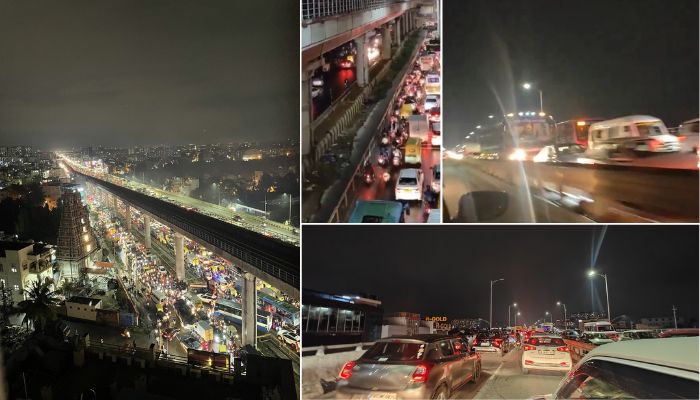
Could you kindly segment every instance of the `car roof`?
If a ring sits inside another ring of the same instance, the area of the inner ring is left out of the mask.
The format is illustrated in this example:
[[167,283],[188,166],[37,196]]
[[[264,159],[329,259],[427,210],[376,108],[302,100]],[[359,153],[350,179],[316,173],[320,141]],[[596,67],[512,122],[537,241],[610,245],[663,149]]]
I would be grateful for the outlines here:
[[458,335],[430,334],[419,334],[417,335],[403,335],[393,336],[386,338],[381,339],[377,342],[385,342],[395,340],[412,340],[425,342],[430,343],[446,339],[459,338]]
[[638,123],[649,122],[662,122],[661,119],[653,116],[645,115],[631,115],[602,121],[591,124],[589,129],[604,128],[615,126],[623,124]]
[[652,364],[697,372],[699,371],[698,351],[700,350],[700,340],[696,337],[679,337],[675,338],[669,338],[649,339],[641,341],[623,341],[610,343],[597,347],[590,352],[582,359],[582,363],[591,358],[598,357],[607,357]]
[[409,177],[416,176],[417,178],[418,172],[419,170],[414,168],[406,168],[408,169],[404,169],[400,170],[399,177]]

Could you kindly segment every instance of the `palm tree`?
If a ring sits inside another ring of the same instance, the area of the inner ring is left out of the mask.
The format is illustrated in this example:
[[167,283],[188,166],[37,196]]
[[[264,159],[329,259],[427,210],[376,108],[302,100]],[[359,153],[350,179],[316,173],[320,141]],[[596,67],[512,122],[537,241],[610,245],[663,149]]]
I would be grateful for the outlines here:
[[28,325],[30,321],[33,327],[43,332],[47,322],[56,319],[56,312],[54,308],[59,302],[55,294],[50,288],[53,283],[53,279],[47,278],[42,282],[34,280],[29,289],[25,289],[26,299],[18,303],[16,314],[25,313],[22,323]]

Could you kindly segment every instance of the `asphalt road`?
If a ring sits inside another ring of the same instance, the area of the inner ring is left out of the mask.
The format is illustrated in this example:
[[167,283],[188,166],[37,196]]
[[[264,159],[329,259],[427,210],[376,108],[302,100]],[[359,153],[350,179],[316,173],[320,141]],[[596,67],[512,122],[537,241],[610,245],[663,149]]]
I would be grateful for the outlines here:
[[527,375],[523,375],[520,369],[521,350],[513,350],[502,357],[494,353],[482,353],[482,374],[479,382],[475,385],[465,385],[450,398],[457,399],[526,399],[541,395],[553,393],[563,377],[563,373],[539,372],[531,372]]

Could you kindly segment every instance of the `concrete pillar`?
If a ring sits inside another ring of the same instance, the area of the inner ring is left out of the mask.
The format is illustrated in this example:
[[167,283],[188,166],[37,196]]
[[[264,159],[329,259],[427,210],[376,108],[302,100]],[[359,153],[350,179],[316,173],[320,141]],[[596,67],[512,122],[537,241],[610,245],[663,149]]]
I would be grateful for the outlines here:
[[116,215],[118,209],[117,206],[117,197],[113,195],[112,197],[113,203],[113,207]]
[[251,345],[257,348],[257,326],[256,322],[257,318],[257,304],[256,281],[256,277],[249,273],[243,273],[243,279],[242,308],[242,345]]
[[382,34],[382,43],[381,56],[383,60],[387,60],[391,58],[391,24],[386,24],[383,29]]
[[355,39],[355,44],[357,49],[356,62],[355,61],[356,69],[356,73],[357,83],[360,87],[364,87],[368,83],[369,77],[367,54],[366,37],[363,35]]
[[125,204],[125,215],[127,230],[129,232],[131,231],[132,225],[131,215],[130,208],[129,204]]
[[301,101],[302,105],[301,117],[302,121],[302,138],[301,147],[303,156],[307,156],[311,151],[312,141],[310,120],[312,109],[312,99],[309,92],[311,88],[309,76],[310,72],[304,71],[302,75],[301,89],[302,97]]
[[151,238],[150,229],[151,219],[149,215],[145,214],[144,215],[144,229],[145,247],[149,249],[151,248]]
[[184,280],[185,276],[184,265],[184,251],[183,247],[184,243],[184,237],[178,233],[174,233],[175,245],[175,262],[176,274],[177,280]]

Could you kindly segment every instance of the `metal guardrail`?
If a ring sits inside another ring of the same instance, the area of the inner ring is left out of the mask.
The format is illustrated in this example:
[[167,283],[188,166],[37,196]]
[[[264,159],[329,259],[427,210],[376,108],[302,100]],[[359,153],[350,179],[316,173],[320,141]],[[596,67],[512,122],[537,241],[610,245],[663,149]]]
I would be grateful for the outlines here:
[[[361,175],[360,170],[364,164],[369,159],[377,145],[378,136],[376,132],[379,132],[393,110],[393,106],[401,90],[396,90],[389,101],[386,109],[380,121],[379,125],[375,128],[375,133],[372,137],[367,148],[360,159],[360,161],[353,172],[351,177],[341,195],[338,203],[334,208],[330,215],[328,222],[333,223],[340,222],[340,209],[348,207],[348,194],[355,191],[355,180],[357,176]],[[404,66],[405,71],[401,75],[400,83],[404,81],[406,77],[411,71],[411,67],[416,61],[418,52],[421,47],[419,44],[412,53],[406,66]],[[387,68],[390,68],[391,63],[387,63]],[[400,54],[400,49],[396,54]]]
[[382,7],[405,0],[302,0],[301,8],[302,18],[305,21],[320,19],[345,14],[376,9]]

